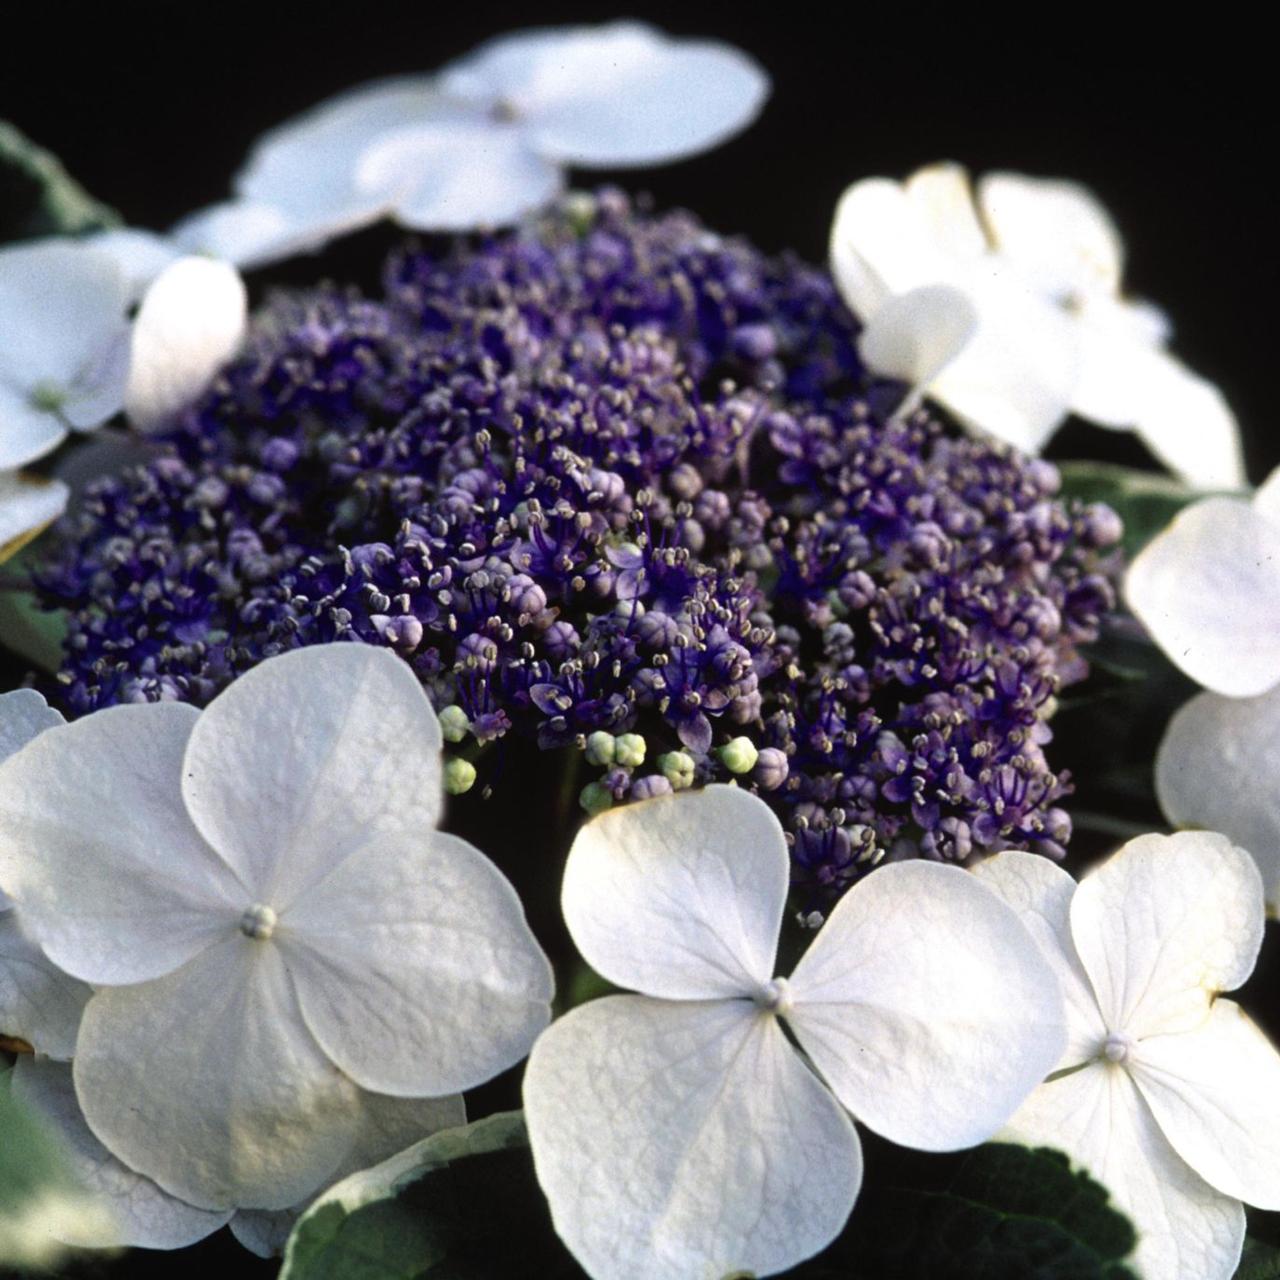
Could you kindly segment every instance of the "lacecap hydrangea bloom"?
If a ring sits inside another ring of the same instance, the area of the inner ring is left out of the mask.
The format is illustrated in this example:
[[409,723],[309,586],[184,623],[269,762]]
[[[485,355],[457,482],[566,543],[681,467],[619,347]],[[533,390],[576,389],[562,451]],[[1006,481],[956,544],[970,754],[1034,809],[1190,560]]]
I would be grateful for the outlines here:
[[766,795],[789,833],[795,873],[820,906],[886,855],[956,860],[1012,846],[1060,855],[1071,826],[1059,803],[1070,787],[1044,756],[1055,694],[1085,672],[1079,651],[1113,601],[1107,559],[1120,527],[1111,511],[1058,501],[1056,469],[992,443],[970,440],[926,412],[891,416],[902,395],[867,378],[856,353],[857,327],[826,273],[712,234],[683,212],[652,218],[610,192],[573,198],[510,234],[396,253],[379,299],[330,288],[276,297],[258,316],[245,350],[167,436],[167,449],[149,465],[96,486],[38,579],[45,602],[71,612],[59,696],[73,715],[119,702],[176,699],[203,705],[239,673],[280,651],[344,638],[392,648],[414,667],[460,754],[453,789],[499,777],[486,760],[526,743],[585,752],[588,809],[732,777]]

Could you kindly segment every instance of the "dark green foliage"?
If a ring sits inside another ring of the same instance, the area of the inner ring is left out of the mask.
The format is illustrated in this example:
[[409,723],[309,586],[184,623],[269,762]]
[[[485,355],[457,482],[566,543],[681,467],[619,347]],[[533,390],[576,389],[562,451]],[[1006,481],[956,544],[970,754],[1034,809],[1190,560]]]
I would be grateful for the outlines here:
[[0,244],[55,234],[81,234],[120,225],[121,220],[115,211],[95,199],[68,174],[56,157],[33,142],[8,122],[0,120]]

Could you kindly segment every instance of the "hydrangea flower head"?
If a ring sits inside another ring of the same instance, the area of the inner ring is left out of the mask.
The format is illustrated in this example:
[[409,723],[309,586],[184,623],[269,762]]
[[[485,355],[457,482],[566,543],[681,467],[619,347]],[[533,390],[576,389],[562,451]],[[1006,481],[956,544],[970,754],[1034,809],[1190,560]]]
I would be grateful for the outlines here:
[[94,490],[60,557],[39,576],[47,601],[72,611],[61,695],[72,712],[141,699],[206,703],[239,672],[280,651],[342,638],[388,647],[405,658],[471,751],[482,783],[495,776],[484,756],[530,746],[587,750],[598,734],[628,741],[607,760],[592,746],[592,807],[734,776],[765,793],[789,831],[797,876],[824,902],[889,853],[955,860],[1013,845],[1059,854],[1070,826],[1058,803],[1070,786],[1046,761],[1047,717],[1058,689],[1084,672],[1079,651],[1112,601],[1106,558],[1119,530],[1111,513],[1057,502],[1055,469],[984,442],[957,438],[925,412],[891,419],[859,365],[856,327],[826,274],[708,233],[686,214],[645,217],[608,191],[500,237],[395,256],[378,301],[329,290],[281,297],[259,317],[245,353],[171,433],[167,456]]

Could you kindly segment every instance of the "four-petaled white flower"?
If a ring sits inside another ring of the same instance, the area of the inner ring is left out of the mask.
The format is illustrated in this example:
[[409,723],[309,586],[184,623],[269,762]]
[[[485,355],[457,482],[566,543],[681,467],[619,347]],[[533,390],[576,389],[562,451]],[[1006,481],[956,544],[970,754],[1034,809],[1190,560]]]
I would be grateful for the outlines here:
[[1138,1230],[1137,1267],[1146,1280],[1218,1280],[1230,1276],[1241,1253],[1245,1224],[1241,1200],[1265,1209],[1280,1210],[1280,1055],[1235,1003],[1216,996],[1241,985],[1253,969],[1265,927],[1259,873],[1247,855],[1215,832],[1138,837],[1076,885],[1069,875],[1043,858],[1021,852],[1005,852],[977,866],[974,873],[1018,911],[1058,970],[1066,998],[1070,1035],[1068,1047],[1054,1073],[1011,1119],[1006,1137],[1062,1149],[1102,1182]]
[[870,369],[910,383],[916,397],[928,393],[965,423],[1035,453],[1071,411],[1106,427],[1134,430],[1166,467],[1203,487],[1238,487],[1245,482],[1238,426],[1219,389],[1191,372],[1165,350],[1169,324],[1156,309],[1121,297],[1122,242],[1107,212],[1084,187],[1009,173],[987,174],[974,193],[962,167],[937,164],[919,171],[902,183],[876,177],[853,184],[840,200],[831,234],[831,267],[847,302],[866,327],[859,346]]
[[0,767],[0,882],[17,904],[25,928],[58,967],[95,987],[75,1041],[74,1086],[92,1133],[122,1162],[198,1209],[291,1209],[343,1167],[360,1134],[360,1089],[400,1097],[442,1096],[473,1086],[519,1060],[548,1019],[552,977],[509,882],[466,842],[435,830],[443,800],[440,727],[417,679],[390,651],[337,643],[275,656],[239,678],[202,712],[176,702],[114,707],[45,731]]
[[505,225],[546,203],[562,189],[565,167],[614,168],[668,163],[713,147],[752,123],[769,92],[768,76],[748,55],[722,42],[671,38],[643,23],[619,22],[598,26],[534,29],[499,37],[435,74],[394,78],[358,87],[271,131],[258,142],[235,183],[236,199],[199,212],[174,228],[174,237],[189,250],[202,249],[246,267],[319,248],[329,240],[389,215],[407,227],[436,231]]
[[1220,831],[1254,855],[1262,871],[1269,906],[1280,911],[1280,807],[1267,781],[1280,773],[1280,473],[1277,469],[1251,498],[1208,497],[1185,509],[1137,555],[1126,574],[1125,595],[1132,610],[1171,661],[1208,690],[1189,700],[1169,722],[1156,762],[1156,789],[1164,812],[1173,824]]
[[[954,867],[918,861],[879,868],[844,896],[788,980],[773,973],[788,887],[789,859],[782,829],[767,804],[734,786],[712,786],[701,792],[655,798],[600,815],[583,827],[568,857],[562,898],[566,923],[584,957],[606,980],[642,993],[596,999],[552,1024],[533,1048],[523,1086],[535,1167],[561,1237],[591,1276],[662,1278],[781,1271],[819,1250],[841,1231],[861,1181],[861,1148],[848,1112],[892,1141],[933,1151],[980,1143],[1001,1126],[1059,1058],[1064,1041],[1062,998],[1051,970],[1012,911],[972,877]],[[784,1019],[805,1057],[796,1052],[781,1028]]]
[[69,239],[46,239],[0,250],[0,471],[12,471],[53,451],[72,430],[96,428],[122,408],[128,371],[128,310],[132,300],[125,276],[113,256]]
[[[54,238],[0,250],[0,557],[60,516],[70,495],[62,482],[37,482],[18,474],[19,468],[55,450],[72,430],[95,429],[124,409],[142,429],[159,428],[200,393],[241,342],[247,325],[246,295],[238,274],[228,264],[190,258],[162,263],[163,255],[144,233],[117,232],[84,241]],[[141,308],[131,325],[129,312],[141,297]]]

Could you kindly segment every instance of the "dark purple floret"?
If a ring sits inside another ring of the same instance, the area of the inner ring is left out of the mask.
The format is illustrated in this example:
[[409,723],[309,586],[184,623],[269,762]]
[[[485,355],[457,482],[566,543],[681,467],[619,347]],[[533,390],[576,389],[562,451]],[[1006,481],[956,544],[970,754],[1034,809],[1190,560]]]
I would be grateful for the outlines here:
[[[1045,758],[1055,694],[1085,671],[1079,651],[1114,601],[1107,560],[1119,526],[1108,511],[1059,502],[1053,467],[960,435],[922,410],[898,421],[858,367],[855,326],[826,273],[708,233],[689,215],[642,216],[609,191],[510,234],[435,254],[410,247],[391,260],[379,301],[330,290],[276,297],[258,316],[248,349],[181,423],[152,464],[96,486],[38,581],[47,602],[72,613],[60,695],[71,714],[137,699],[179,698],[203,705],[239,673],[280,650],[342,639],[388,646],[413,666],[438,707],[451,706],[483,782],[517,787],[520,771],[485,766],[520,745],[590,756],[593,806],[733,777],[775,807],[792,842],[796,880],[819,906],[883,859],[919,856],[958,862],[1009,846],[1060,856],[1071,830],[1060,804],[1071,788]],[[757,748],[731,776],[721,749],[744,736]]]

